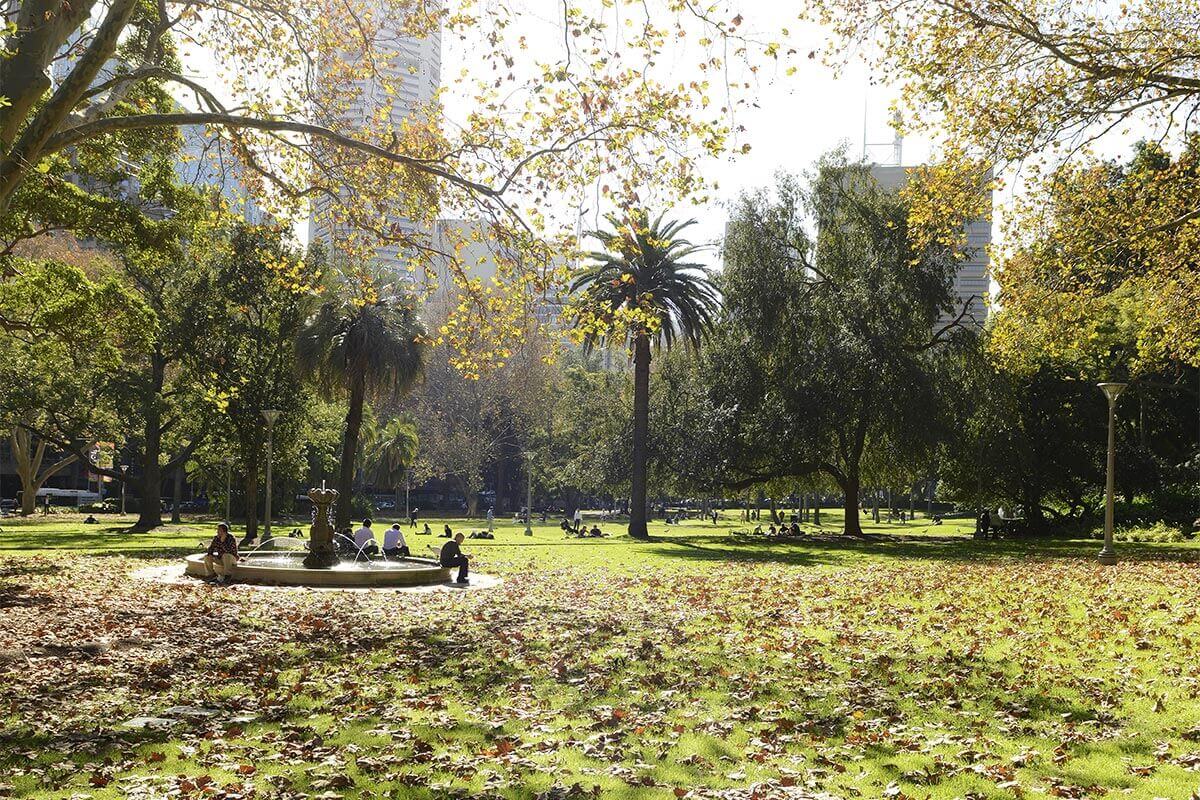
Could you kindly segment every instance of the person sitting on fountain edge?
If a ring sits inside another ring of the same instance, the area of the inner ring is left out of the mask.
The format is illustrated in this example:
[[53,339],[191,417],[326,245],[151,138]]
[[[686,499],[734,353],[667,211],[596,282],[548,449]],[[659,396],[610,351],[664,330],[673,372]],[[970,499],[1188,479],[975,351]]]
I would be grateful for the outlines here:
[[228,525],[220,522],[217,526],[217,532],[209,544],[204,560],[205,574],[206,580],[211,580],[215,578],[216,582],[222,584],[227,583],[238,560],[238,544],[236,538],[230,534]]
[[384,555],[390,558],[404,558],[409,557],[410,552],[400,526],[398,523],[392,525],[390,529],[385,532],[383,544],[383,551]]
[[464,535],[460,532],[442,546],[439,559],[441,566],[449,568],[454,566],[459,568],[456,583],[465,585],[469,583],[468,576],[468,556],[462,553],[461,544],[464,540]]
[[371,530],[372,520],[367,518],[362,521],[362,526],[354,534],[354,542],[358,552],[368,556],[373,556],[378,555],[379,549],[374,537],[373,531]]

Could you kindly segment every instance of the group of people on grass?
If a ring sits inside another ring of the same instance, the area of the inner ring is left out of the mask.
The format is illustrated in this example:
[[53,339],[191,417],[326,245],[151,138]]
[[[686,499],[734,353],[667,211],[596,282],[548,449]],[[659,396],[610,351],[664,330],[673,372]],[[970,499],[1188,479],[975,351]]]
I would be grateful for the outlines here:
[[771,537],[782,536],[798,536],[803,534],[803,530],[800,527],[797,521],[792,521],[790,525],[782,522],[778,525],[778,529],[773,522],[765,531],[761,525],[757,525],[754,530],[755,534]]
[[[239,561],[238,540],[231,534],[227,523],[218,523],[216,533],[209,544],[203,561],[206,579],[221,584],[226,584],[232,579],[236,565]],[[446,536],[449,540],[440,549],[439,562],[442,567],[459,569],[455,583],[468,585],[468,566],[469,556],[462,552],[461,545],[465,538],[461,531],[455,535],[446,524]],[[374,537],[371,518],[362,520],[362,526],[351,535],[343,534],[343,551],[350,542],[353,546],[352,554],[356,559],[359,554],[378,557],[380,549]],[[410,552],[399,524],[393,524],[384,534],[382,553],[386,558],[410,558]]]

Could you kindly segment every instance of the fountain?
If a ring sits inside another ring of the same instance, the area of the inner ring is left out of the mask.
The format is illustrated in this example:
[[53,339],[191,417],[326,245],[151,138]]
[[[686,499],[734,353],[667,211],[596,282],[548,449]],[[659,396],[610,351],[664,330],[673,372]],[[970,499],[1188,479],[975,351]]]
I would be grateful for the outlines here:
[[[332,507],[339,496],[336,490],[326,488],[323,481],[321,489],[313,488],[307,494],[313,504],[313,521],[306,550],[269,550],[261,553],[257,548],[239,559],[232,576],[237,581],[277,585],[328,587],[402,587],[449,583],[451,570],[440,565],[435,559],[414,558],[342,561],[334,544],[335,531],[332,522]],[[204,553],[187,555],[185,573],[202,579],[205,574]]]

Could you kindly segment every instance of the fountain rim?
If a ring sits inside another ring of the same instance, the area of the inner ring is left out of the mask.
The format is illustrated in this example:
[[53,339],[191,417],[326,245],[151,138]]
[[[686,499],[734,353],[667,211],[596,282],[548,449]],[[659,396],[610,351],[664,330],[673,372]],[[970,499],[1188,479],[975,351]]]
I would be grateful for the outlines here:
[[[436,560],[417,557],[404,558],[398,561],[419,566],[386,567],[397,562],[371,562],[374,566],[362,569],[310,569],[299,563],[295,566],[286,566],[251,563],[256,560],[269,558],[278,559],[282,553],[278,551],[267,553],[249,555],[235,566],[231,577],[236,581],[291,586],[358,587],[395,587],[436,585],[450,582],[452,568],[441,566]],[[197,578],[205,577],[204,553],[185,555],[185,574]],[[285,551],[301,555],[304,551]]]

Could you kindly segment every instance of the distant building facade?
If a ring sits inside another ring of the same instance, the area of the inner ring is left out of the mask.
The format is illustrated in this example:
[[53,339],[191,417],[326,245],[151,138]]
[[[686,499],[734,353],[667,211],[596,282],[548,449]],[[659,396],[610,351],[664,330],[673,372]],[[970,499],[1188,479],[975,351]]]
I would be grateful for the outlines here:
[[[954,310],[950,315],[943,315],[938,324],[944,325],[954,320],[966,305],[967,311],[962,320],[964,324],[981,329],[987,321],[988,309],[986,299],[990,290],[990,270],[989,249],[992,239],[992,225],[990,219],[979,219],[966,224],[965,232],[967,241],[964,260],[960,263],[953,284]],[[872,165],[870,169],[872,175],[880,186],[887,189],[899,189],[906,184],[913,167],[886,165]],[[990,185],[980,189],[987,194],[987,207],[991,208],[992,192]]]
[[[350,109],[341,116],[341,122],[352,129],[362,127],[370,120],[374,120],[386,109],[388,120],[393,130],[400,130],[404,124],[433,103],[441,84],[441,31],[435,31],[422,38],[403,32],[403,20],[394,19],[385,22],[376,36],[375,48],[390,51],[394,58],[381,68],[378,76],[358,82],[355,87],[358,93]],[[330,212],[331,202],[328,197],[318,197],[314,203],[309,225],[309,242],[321,242],[331,251],[335,251],[339,240],[346,235]],[[376,251],[376,262],[381,267],[399,272],[405,267],[407,260],[401,247],[394,243],[383,243]],[[435,235],[434,231],[422,231],[416,222],[401,217],[384,220],[389,228],[405,235]]]

